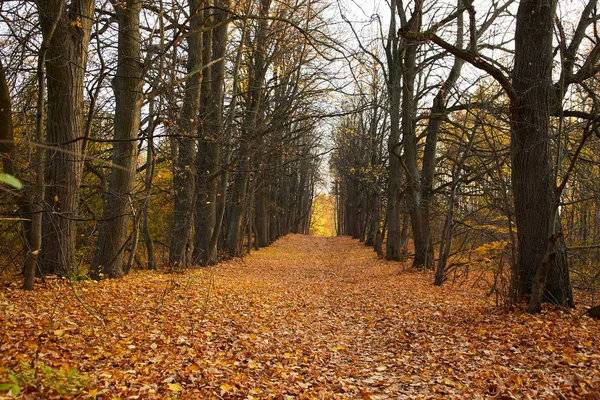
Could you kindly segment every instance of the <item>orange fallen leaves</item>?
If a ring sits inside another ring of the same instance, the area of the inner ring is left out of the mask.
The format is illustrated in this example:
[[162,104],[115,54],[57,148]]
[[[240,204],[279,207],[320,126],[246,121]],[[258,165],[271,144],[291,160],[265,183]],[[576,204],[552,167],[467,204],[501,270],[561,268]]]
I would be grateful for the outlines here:
[[[570,315],[549,307],[541,316],[497,309],[482,291],[465,286],[433,287],[430,274],[401,272],[401,265],[378,260],[371,250],[347,238],[318,238],[290,235],[246,258],[206,269],[175,275],[141,272],[121,280],[69,283],[57,278],[29,293],[8,285],[0,291],[0,383],[9,382],[9,373],[20,380],[22,397],[101,399],[124,398],[157,399],[332,399],[467,398],[598,398],[600,387],[600,323],[589,318]],[[90,315],[81,305],[80,300],[96,315]]]

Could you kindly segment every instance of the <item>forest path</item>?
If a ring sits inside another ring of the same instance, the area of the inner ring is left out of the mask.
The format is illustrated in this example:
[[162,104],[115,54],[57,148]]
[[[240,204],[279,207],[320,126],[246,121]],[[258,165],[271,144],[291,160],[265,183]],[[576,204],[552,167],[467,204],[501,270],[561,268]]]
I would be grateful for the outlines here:
[[[30,371],[45,364],[65,371],[75,366],[87,378],[78,398],[285,399],[312,399],[486,398],[496,395],[500,398],[577,398],[597,394],[600,387],[600,323],[553,310],[537,316],[516,312],[508,313],[494,307],[490,298],[470,285],[433,287],[431,273],[402,272],[402,264],[378,260],[372,250],[348,238],[320,238],[291,234],[245,258],[204,269],[177,274],[137,273],[120,280],[74,283],[56,279],[28,294],[14,287],[0,289],[0,326],[7,327],[0,338],[0,367],[8,367],[21,379]],[[39,372],[37,386],[23,384],[26,393],[57,394],[57,382],[70,383],[65,390],[77,391],[75,385],[62,375],[48,377]],[[0,383],[6,381],[8,371],[0,372]]]

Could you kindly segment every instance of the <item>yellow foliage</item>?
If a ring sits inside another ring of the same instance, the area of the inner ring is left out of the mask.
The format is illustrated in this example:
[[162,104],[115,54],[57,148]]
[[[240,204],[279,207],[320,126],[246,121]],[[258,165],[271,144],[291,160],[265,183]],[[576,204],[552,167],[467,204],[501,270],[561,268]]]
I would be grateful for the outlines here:
[[318,194],[313,201],[313,210],[310,225],[310,234],[316,236],[328,237],[335,236],[334,209],[334,200],[331,196],[324,194]]
[[495,256],[501,252],[507,247],[508,243],[507,241],[496,241],[494,242],[490,242],[482,245],[475,249],[475,252],[484,256]]
[[506,227],[502,227],[494,225],[479,225],[477,226],[472,227],[477,230],[486,230],[497,233],[504,234],[508,234],[510,230]]

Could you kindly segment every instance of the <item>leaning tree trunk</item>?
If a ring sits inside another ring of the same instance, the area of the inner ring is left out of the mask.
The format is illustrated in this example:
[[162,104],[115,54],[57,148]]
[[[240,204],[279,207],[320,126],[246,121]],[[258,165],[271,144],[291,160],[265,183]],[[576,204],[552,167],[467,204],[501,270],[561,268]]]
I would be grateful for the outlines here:
[[[24,194],[19,201],[19,207],[24,214],[31,216],[23,222],[23,233],[26,249],[26,255],[23,268],[24,283],[22,287],[26,290],[33,290],[35,276],[42,244],[42,227],[43,207],[42,200],[45,194],[44,169],[44,156],[45,150],[40,146],[36,146],[34,152],[34,182],[24,190]],[[38,53],[37,68],[37,80],[38,86],[36,110],[35,139],[39,145],[44,141],[44,130],[43,126],[46,104],[46,88],[45,84],[46,76],[45,62],[48,48],[60,19],[64,6],[64,0],[57,5],[57,12],[53,20],[49,23]],[[7,127],[12,135],[11,120],[2,124]],[[4,104],[2,108],[5,112],[11,110]],[[15,165],[9,163],[11,170]]]
[[119,25],[118,42],[118,65],[113,84],[115,99],[114,143],[113,147],[112,168],[107,191],[103,197],[103,212],[99,230],[97,249],[91,268],[90,274],[95,280],[102,277],[119,278],[123,276],[124,251],[127,243],[131,211],[133,206],[133,191],[137,162],[137,140],[140,124],[142,101],[142,70],[140,56],[140,37],[139,20],[141,4],[138,0],[128,0],[115,5]]
[[66,11],[62,11],[61,0],[37,1],[37,5],[43,37],[50,35],[54,26],[54,21],[59,18],[50,41],[46,59],[48,98],[47,133],[47,143],[45,181],[47,185],[45,195],[46,209],[43,215],[42,229],[44,240],[42,244],[41,261],[41,271],[46,274],[68,275],[75,265],[79,190],[82,175],[81,140],[83,133],[84,76],[95,2],[91,0],[74,0],[68,3]]
[[[514,195],[518,242],[517,275],[516,288],[521,296],[531,295],[536,273],[547,260],[545,256],[549,241],[555,235],[555,181],[550,150],[550,108],[552,91],[553,41],[553,21],[556,3],[548,0],[523,0],[519,5],[515,38],[515,57],[512,81],[518,100],[511,102],[511,134],[512,182]],[[564,306],[573,306],[564,242],[561,238],[554,243],[552,262],[549,284],[545,286],[544,299]],[[536,304],[531,311],[537,311],[540,304]]]

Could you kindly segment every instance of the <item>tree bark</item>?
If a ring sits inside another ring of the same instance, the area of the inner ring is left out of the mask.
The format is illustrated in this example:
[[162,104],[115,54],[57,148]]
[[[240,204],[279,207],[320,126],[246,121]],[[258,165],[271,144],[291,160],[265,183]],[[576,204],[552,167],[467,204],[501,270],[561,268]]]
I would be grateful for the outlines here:
[[212,29],[205,32],[203,57],[205,60],[204,64],[212,63],[211,67],[205,71],[206,75],[202,83],[201,127],[197,171],[199,183],[197,192],[196,207],[196,224],[194,256],[194,261],[203,265],[216,263],[216,252],[209,250],[213,233],[217,228],[217,203],[218,179],[220,168],[221,148],[223,137],[222,107],[224,91],[225,63],[224,59],[228,34],[227,12],[225,10],[229,8],[229,1],[215,1],[216,9],[206,9],[211,15],[209,20],[207,13],[205,20],[210,22]]
[[142,101],[142,68],[140,56],[140,28],[139,19],[142,3],[138,0],[127,0],[122,3],[115,3],[115,7],[119,26],[118,39],[118,62],[116,74],[113,80],[113,88],[115,95],[115,114],[112,165],[108,188],[103,197],[103,211],[99,231],[97,250],[89,272],[93,279],[106,278],[120,278],[124,275],[123,265],[133,205],[133,189],[137,165],[138,147],[137,140],[140,125]]
[[[241,256],[241,242],[244,231],[244,219],[246,208],[250,161],[250,142],[257,139],[260,134],[258,130],[260,109],[263,99],[265,78],[269,61],[267,59],[268,21],[267,17],[271,6],[271,0],[260,0],[259,18],[254,37],[255,43],[253,47],[250,42],[249,48],[253,48],[251,64],[248,69],[248,90],[242,125],[243,136],[239,153],[240,159],[237,164],[239,171],[234,181],[233,200],[229,221],[226,242],[226,250],[230,256]],[[249,35],[248,42],[253,38]]]
[[64,1],[60,1],[57,7],[57,12],[54,18],[48,25],[38,53],[37,68],[38,97],[36,107],[35,139],[38,144],[34,151],[34,181],[30,187],[26,187],[24,197],[20,206],[24,214],[30,216],[30,221],[23,221],[23,227],[26,249],[26,255],[23,269],[25,290],[33,290],[35,277],[42,245],[42,229],[43,207],[42,200],[45,195],[44,166],[44,158],[45,150],[40,145],[44,140],[44,131],[43,126],[46,104],[46,71],[45,66],[47,50],[63,12]]
[[95,1],[89,0],[72,0],[63,13],[60,0],[36,1],[43,36],[48,37],[54,27],[54,21],[59,18],[49,44],[46,62],[48,95],[47,144],[51,148],[46,151],[45,180],[47,186],[45,194],[46,209],[43,214],[42,229],[44,240],[42,244],[41,261],[41,271],[46,274],[69,275],[75,266],[77,224],[79,201],[79,187],[82,175],[81,143],[80,139],[83,135],[83,105],[84,77]]
[[180,136],[175,139],[177,155],[173,172],[173,181],[175,193],[174,212],[174,220],[169,257],[169,266],[174,267],[187,267],[188,254],[191,249],[192,229],[194,225],[194,211],[197,182],[194,170],[197,156],[196,151],[196,136],[198,132],[201,89],[201,84],[204,78],[204,71],[201,71],[202,64],[207,62],[203,58],[202,46],[204,46],[202,30],[204,19],[204,13],[201,8],[205,3],[201,0],[189,0],[190,18],[190,32],[187,37],[188,51],[187,69],[188,77],[185,82],[185,89],[180,124],[181,129]]
[[[516,101],[511,101],[511,145],[512,179],[517,227],[518,245],[516,286],[521,297],[531,296],[536,272],[548,261],[545,257],[548,240],[555,235],[555,212],[556,208],[555,181],[550,150],[550,109],[553,90],[552,79],[553,51],[553,21],[556,3],[548,0],[523,0],[519,5],[515,38],[515,57],[512,84],[517,96]],[[564,306],[573,306],[570,283],[568,277],[568,267],[563,240],[558,240],[553,251],[551,275],[560,279],[557,284],[547,285],[544,292],[544,299]],[[538,307],[533,307],[531,311],[536,311]]]
[[[402,63],[403,83],[402,88],[402,121],[401,125],[403,150],[402,157],[407,177],[407,189],[408,205],[415,251],[413,263],[413,268],[433,268],[433,247],[431,241],[431,236],[429,220],[429,204],[424,195],[421,184],[421,175],[419,169],[419,157],[418,142],[416,130],[416,103],[414,86],[417,74],[417,65],[416,60],[419,43],[415,42],[409,42],[404,44]],[[422,15],[420,2],[416,2],[415,9],[411,18],[403,29],[420,32]]]
[[387,196],[388,200],[386,212],[387,230],[387,237],[385,259],[400,261],[402,258],[400,198],[402,173],[399,148],[400,136],[400,104],[401,92],[400,55],[398,49],[398,38],[396,34],[396,0],[392,0],[391,7],[391,21],[386,49],[387,64],[389,73],[387,85],[389,98],[390,130],[388,141],[389,165]]
[[262,179],[258,186],[255,203],[256,211],[256,216],[255,221],[257,228],[257,242],[259,247],[265,247],[270,244],[269,235],[269,216],[270,212],[268,206],[270,181],[269,174],[263,173],[262,175]]
[[12,110],[8,85],[6,79],[4,68],[0,59],[0,158],[4,173],[12,175],[14,174],[14,142],[12,120]]

